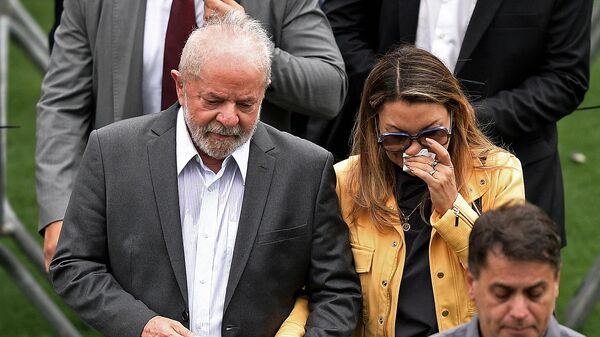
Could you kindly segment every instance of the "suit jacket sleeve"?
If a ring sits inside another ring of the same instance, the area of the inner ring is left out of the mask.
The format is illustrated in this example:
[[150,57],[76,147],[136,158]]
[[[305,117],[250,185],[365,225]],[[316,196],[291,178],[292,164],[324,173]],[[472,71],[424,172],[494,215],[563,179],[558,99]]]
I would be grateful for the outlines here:
[[280,31],[275,31],[275,44],[272,68],[272,82],[266,97],[270,102],[285,109],[311,116],[330,119],[336,116],[344,101],[347,90],[347,81],[342,58],[326,18],[314,0],[303,0],[299,1],[286,1],[285,11]]
[[39,212],[39,228],[42,232],[47,224],[63,218],[73,183],[88,137],[93,113],[92,52],[86,30],[86,6],[79,1],[66,1],[61,23],[55,35],[55,42],[48,71],[43,81],[41,97],[37,105],[36,136],[36,183]]
[[93,131],[83,158],[71,200],[77,201],[70,203],[65,219],[55,256],[50,266],[50,275],[55,290],[82,318],[100,331],[103,335],[114,336],[139,336],[148,320],[157,315],[144,304],[125,291],[115,279],[108,268],[107,218],[106,213],[105,181],[101,148],[97,131]]
[[355,271],[349,242],[348,229],[341,217],[339,205],[335,190],[335,174],[333,168],[333,156],[329,154],[323,172],[316,204],[312,242],[311,263],[306,282],[306,292],[308,296],[310,313],[306,325],[306,336],[350,336],[356,325],[361,306],[361,295],[358,277]]
[[524,134],[535,132],[549,124],[554,123],[573,111],[581,102],[588,87],[590,58],[590,22],[592,2],[587,0],[560,0],[555,2],[545,41],[545,59],[540,60],[538,69],[518,86],[501,91],[477,104],[477,112],[480,122],[491,127],[499,134],[512,139],[517,139]]

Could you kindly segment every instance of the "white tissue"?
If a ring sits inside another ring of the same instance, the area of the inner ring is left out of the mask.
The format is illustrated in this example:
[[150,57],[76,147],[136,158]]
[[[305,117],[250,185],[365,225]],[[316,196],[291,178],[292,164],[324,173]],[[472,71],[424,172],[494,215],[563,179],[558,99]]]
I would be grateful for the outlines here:
[[[405,153],[403,153],[403,159],[414,157],[424,156],[428,156],[432,158],[433,159],[435,159],[436,155],[435,153],[427,151],[429,150],[425,148],[422,148],[415,156],[411,156]],[[409,168],[405,165],[403,163],[403,171],[406,172],[410,172]]]

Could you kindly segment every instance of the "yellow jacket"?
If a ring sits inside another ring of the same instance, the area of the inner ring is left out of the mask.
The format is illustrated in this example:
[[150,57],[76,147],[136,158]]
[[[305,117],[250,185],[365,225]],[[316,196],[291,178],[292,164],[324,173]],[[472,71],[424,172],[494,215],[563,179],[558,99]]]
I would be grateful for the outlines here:
[[[475,313],[474,304],[469,298],[463,269],[467,267],[468,241],[472,226],[479,214],[470,206],[472,202],[481,197],[481,204],[483,211],[498,207],[509,200],[524,200],[524,186],[520,162],[516,157],[504,151],[488,155],[484,168],[476,169],[468,182],[468,195],[464,196],[459,194],[453,208],[442,215],[434,211],[430,219],[432,230],[429,252],[431,276],[437,321],[440,331],[468,322]],[[337,191],[344,220],[348,223],[352,248],[356,270],[360,277],[363,297],[363,305],[362,316],[353,336],[380,336],[393,337],[395,333],[396,310],[405,257],[404,234],[400,225],[381,231],[374,226],[373,221],[367,211],[360,214],[356,222],[351,223],[349,217],[352,201],[352,193],[347,183],[347,173],[358,157],[352,157],[336,165],[337,183]],[[278,334],[278,336],[301,336],[308,313],[306,299],[299,299],[293,312],[282,327],[289,332],[296,331],[296,334]],[[396,200],[392,197],[387,203],[388,208],[398,209]],[[477,158],[474,166],[482,166]]]
[[[484,168],[476,169],[468,182],[469,195],[463,196],[459,194],[453,208],[441,215],[434,211],[430,219],[432,230],[429,249],[430,269],[438,328],[443,331],[458,325],[468,322],[475,313],[474,304],[469,298],[463,269],[467,267],[468,241],[472,226],[479,214],[470,206],[472,202],[481,197],[481,206],[484,211],[497,207],[510,200],[524,199],[524,186],[520,161],[504,151],[488,155]],[[347,185],[347,175],[348,171],[357,158],[351,158],[336,165],[337,189],[343,216],[349,226],[351,243],[356,269],[360,276],[363,296],[363,306],[362,317],[353,336],[394,336],[397,304],[405,257],[404,234],[400,224],[383,231],[376,229],[368,212],[361,213],[355,223],[350,223],[349,214],[352,203],[351,189]],[[398,209],[396,200],[392,197],[387,203],[388,208]],[[481,166],[481,162],[477,159],[475,166]]]

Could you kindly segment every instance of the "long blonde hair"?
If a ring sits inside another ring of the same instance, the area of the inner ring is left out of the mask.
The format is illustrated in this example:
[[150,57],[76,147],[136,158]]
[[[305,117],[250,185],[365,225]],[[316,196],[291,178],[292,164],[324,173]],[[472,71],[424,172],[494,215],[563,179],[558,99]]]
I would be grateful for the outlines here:
[[397,211],[386,206],[386,202],[394,195],[396,183],[394,164],[388,157],[383,149],[377,142],[377,117],[385,103],[398,101],[442,104],[452,116],[452,133],[449,143],[448,149],[455,171],[456,184],[459,193],[466,196],[466,184],[474,168],[474,158],[483,158],[492,152],[500,150],[478,128],[474,110],[462,90],[458,81],[439,59],[428,52],[411,46],[406,45],[389,52],[381,58],[367,77],[361,99],[360,107],[354,127],[352,154],[360,156],[348,173],[349,185],[353,190],[353,204],[350,210],[350,221],[356,221],[359,213],[367,210],[377,225],[391,226],[399,221]]

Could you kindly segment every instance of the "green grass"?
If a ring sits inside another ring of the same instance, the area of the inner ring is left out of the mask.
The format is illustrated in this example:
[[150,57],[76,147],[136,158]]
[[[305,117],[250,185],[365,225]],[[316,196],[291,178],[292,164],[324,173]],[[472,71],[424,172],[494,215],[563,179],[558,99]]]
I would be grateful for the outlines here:
[[[600,255],[600,246],[597,241],[600,237],[600,227],[598,221],[600,214],[600,210],[598,206],[599,192],[597,188],[600,182],[600,152],[597,147],[600,142],[600,109],[577,111],[559,122],[560,149],[565,185],[566,209],[566,222],[568,245],[563,251],[563,264],[561,274],[561,293],[558,303],[559,318],[563,318],[567,303],[573,296],[588,271]],[[592,84],[581,107],[596,105],[600,105],[600,57],[597,58],[592,70]],[[600,336],[600,304],[597,303],[594,311],[586,323],[582,332],[589,336]],[[584,164],[578,164],[571,161],[569,157],[572,152],[580,152],[586,155],[588,161]]]
[[[600,110],[578,111],[559,123],[561,151],[566,193],[568,245],[563,251],[563,264],[561,282],[561,295],[558,302],[558,318],[562,318],[567,303],[600,253],[600,245],[596,242],[600,237],[600,227],[596,224],[600,216],[600,209],[597,205],[599,194],[597,187],[600,180],[600,153],[597,149],[600,142]],[[21,127],[7,131],[7,185],[9,198],[20,218],[40,243],[42,239],[36,234],[37,212],[35,197],[34,162],[35,126],[35,105],[39,96],[41,74],[28,60],[26,56],[20,49],[13,45],[10,50],[8,107],[9,111],[8,122]],[[0,268],[0,336],[35,337],[56,335],[51,327],[15,285],[3,268]],[[54,1],[20,0],[47,32],[51,24]],[[592,86],[582,106],[600,105],[600,57],[593,68]],[[0,244],[7,247],[18,256],[50,294],[53,294],[44,277],[23,256],[10,238],[0,236]],[[588,320],[582,331],[589,337],[600,337],[600,304],[596,304],[594,313]],[[72,312],[62,306],[84,336],[98,336],[93,331],[80,322]],[[571,152],[583,152],[587,157],[587,164],[575,164],[568,159]],[[52,295],[58,303],[56,296]]]

